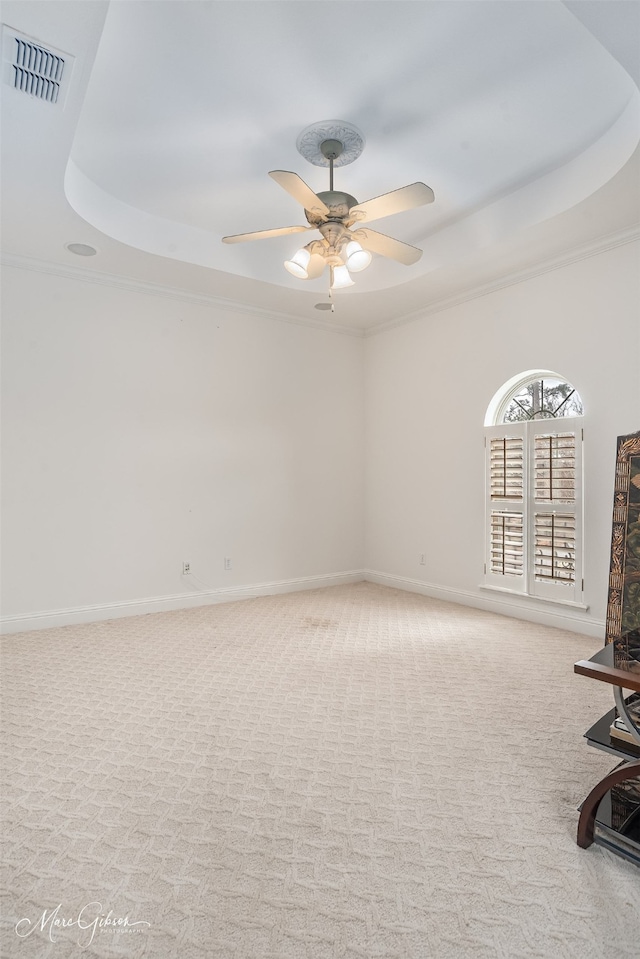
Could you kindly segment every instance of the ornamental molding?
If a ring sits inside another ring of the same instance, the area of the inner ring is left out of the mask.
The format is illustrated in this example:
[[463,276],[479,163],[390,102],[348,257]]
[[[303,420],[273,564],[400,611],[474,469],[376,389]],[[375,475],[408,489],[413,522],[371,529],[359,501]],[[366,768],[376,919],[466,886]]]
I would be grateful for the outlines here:
[[597,255],[640,240],[640,231],[635,227],[603,236],[583,246],[571,248],[547,260],[541,260],[521,270],[506,273],[485,284],[478,284],[456,294],[442,298],[415,310],[371,327],[365,330],[365,336],[369,337],[443,311],[472,300],[566,267]]
[[322,154],[320,147],[325,140],[338,140],[343,146],[343,152],[333,162],[334,168],[350,164],[360,156],[365,146],[365,140],[363,134],[354,125],[342,120],[327,120],[312,124],[304,129],[297,138],[296,145],[299,153],[309,162],[316,166],[329,167],[331,162]]
[[372,336],[421,319],[472,300],[616,248],[640,240],[640,231],[634,228],[605,236],[582,247],[568,251],[547,261],[538,262],[525,270],[505,274],[486,284],[479,284],[457,294],[426,304],[419,309],[366,328],[351,326],[348,319],[343,323],[322,321],[269,310],[211,294],[197,293],[118,275],[36,259],[17,254],[3,253],[0,258],[2,265],[146,294],[155,295],[216,308],[250,316],[264,317],[296,325],[334,331],[359,338]]

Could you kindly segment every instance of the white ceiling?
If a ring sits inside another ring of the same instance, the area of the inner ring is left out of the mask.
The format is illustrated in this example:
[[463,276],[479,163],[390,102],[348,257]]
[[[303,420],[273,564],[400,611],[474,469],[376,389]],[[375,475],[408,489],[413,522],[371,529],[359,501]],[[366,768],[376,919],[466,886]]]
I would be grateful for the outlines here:
[[[222,235],[306,223],[302,209],[266,175],[270,169],[294,170],[317,192],[328,188],[328,171],[308,163],[296,150],[296,136],[310,123],[338,118],[357,125],[367,142],[359,160],[335,171],[335,185],[362,201],[420,179],[435,190],[435,203],[373,223],[373,228],[423,248],[423,258],[411,268],[377,256],[351,289],[336,294],[336,312],[328,319],[351,329],[374,327],[541,260],[626,235],[640,223],[640,3],[612,0],[494,2],[490,0],[390,0],[221,0],[127,0],[80,2],[8,0],[2,6],[3,23],[74,58],[63,106],[44,103],[3,85],[3,251],[9,255],[212,295],[317,323],[328,316],[313,309],[327,295],[327,278],[301,283],[284,271],[283,262],[302,244],[294,235],[230,246],[221,243]],[[97,246],[98,255],[84,261],[64,247],[75,241]]]

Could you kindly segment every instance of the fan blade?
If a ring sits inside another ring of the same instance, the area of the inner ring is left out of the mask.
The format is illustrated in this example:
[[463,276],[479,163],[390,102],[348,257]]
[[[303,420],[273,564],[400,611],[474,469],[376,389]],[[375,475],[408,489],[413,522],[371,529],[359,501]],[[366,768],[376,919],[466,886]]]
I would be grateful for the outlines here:
[[328,207],[324,203],[298,175],[292,172],[276,170],[269,172],[269,175],[287,192],[303,206],[305,210],[320,215],[328,216],[330,212]]
[[283,235],[307,231],[315,229],[315,227],[295,226],[286,227],[228,236],[222,237],[222,242],[229,244],[243,242],[251,240],[268,238]]
[[374,220],[411,209],[434,201],[434,192],[424,183],[416,182],[352,207],[348,214],[359,222]]
[[308,279],[314,279],[319,277],[322,273],[326,264],[324,257],[318,254],[312,254],[306,268],[308,276]]
[[422,255],[422,250],[403,242],[388,236],[366,228],[361,228],[350,233],[365,249],[395,260],[405,265],[410,265],[418,261]]

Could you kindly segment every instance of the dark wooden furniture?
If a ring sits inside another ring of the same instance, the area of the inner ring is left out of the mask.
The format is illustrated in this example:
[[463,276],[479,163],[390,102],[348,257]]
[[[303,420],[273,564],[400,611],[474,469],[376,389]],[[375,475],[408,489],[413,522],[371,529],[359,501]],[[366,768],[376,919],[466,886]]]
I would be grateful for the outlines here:
[[[612,754],[621,760],[620,764],[593,789],[581,807],[577,842],[583,848],[597,841],[640,865],[640,730],[627,711],[624,690],[640,693],[640,432],[617,437],[617,445],[605,646],[589,660],[575,663],[574,672],[613,685],[615,707],[584,734],[590,744]],[[631,743],[610,735],[610,726],[619,714],[628,729]]]
[[[618,711],[624,710],[623,689],[640,692],[640,674],[637,663],[628,663],[626,669],[614,666],[614,645],[609,643],[587,661],[580,661],[573,666],[576,673],[614,685],[617,709],[612,709],[584,734],[590,744],[612,754],[621,760],[620,764],[593,788],[582,805],[578,825],[577,841],[579,846],[586,848],[596,841],[640,866],[640,730],[638,734],[637,752],[634,744],[625,745],[610,735],[610,726]],[[618,802],[628,813],[627,818],[614,817],[612,808]],[[631,719],[627,714],[624,719],[628,727],[635,728]]]

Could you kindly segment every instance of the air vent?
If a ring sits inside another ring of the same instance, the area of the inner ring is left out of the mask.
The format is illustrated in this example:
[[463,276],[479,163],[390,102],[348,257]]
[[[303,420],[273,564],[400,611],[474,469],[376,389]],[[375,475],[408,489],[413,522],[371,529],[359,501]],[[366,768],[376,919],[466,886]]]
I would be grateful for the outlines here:
[[62,103],[64,89],[70,72],[70,67],[74,58],[21,34],[3,24],[3,68],[4,82],[17,91],[52,104]]
[[64,59],[41,47],[16,38],[15,57],[13,64],[13,87],[36,97],[53,103],[57,102],[64,69]]

